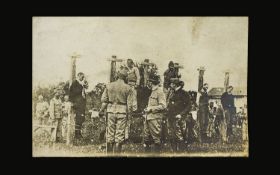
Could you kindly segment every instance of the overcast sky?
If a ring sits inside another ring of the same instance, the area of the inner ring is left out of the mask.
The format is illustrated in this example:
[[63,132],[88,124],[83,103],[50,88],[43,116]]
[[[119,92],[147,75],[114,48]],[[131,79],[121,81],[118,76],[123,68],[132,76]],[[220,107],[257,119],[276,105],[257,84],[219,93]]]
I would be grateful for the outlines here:
[[247,59],[248,37],[248,17],[203,17],[199,18],[185,17],[33,17],[33,85],[46,85],[55,83],[59,81],[67,81],[70,77],[70,55],[76,52],[82,56],[77,62],[77,72],[81,71],[85,73],[90,84],[90,90],[96,83],[101,82],[107,83],[109,79],[110,62],[106,60],[113,55],[123,59],[131,58],[140,62],[147,58],[157,64],[161,76],[166,69],[168,62],[172,60],[179,63],[185,67],[181,70],[182,78],[185,82],[185,89],[190,90],[197,90],[198,80],[198,67],[204,66],[206,70],[204,80],[209,83],[209,87],[223,87],[224,75],[224,70],[230,70],[230,85],[247,87]]

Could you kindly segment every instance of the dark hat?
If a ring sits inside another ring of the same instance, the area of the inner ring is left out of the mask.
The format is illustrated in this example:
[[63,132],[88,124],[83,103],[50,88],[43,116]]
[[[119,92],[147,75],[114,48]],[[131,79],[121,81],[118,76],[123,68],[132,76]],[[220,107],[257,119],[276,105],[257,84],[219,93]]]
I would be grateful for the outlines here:
[[159,84],[157,83],[160,83],[160,76],[155,74],[151,74],[149,77],[149,81]]

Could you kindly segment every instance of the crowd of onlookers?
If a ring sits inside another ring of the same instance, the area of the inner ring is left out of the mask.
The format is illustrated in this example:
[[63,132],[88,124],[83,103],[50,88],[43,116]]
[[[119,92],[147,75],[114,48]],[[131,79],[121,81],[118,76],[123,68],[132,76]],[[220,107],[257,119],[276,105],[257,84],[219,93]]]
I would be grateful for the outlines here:
[[[158,86],[162,86],[165,99],[165,104],[163,112],[164,116],[160,124],[161,142],[166,143],[171,138],[176,140],[173,142],[183,142],[188,144],[197,141],[202,143],[219,141],[226,142],[230,142],[230,138],[234,137],[233,129],[238,128],[242,129],[242,139],[247,141],[247,109],[246,105],[237,112],[234,103],[234,97],[232,94],[233,87],[229,85],[219,101],[209,102],[208,89],[208,83],[202,83],[198,92],[192,91],[184,91],[185,82],[180,79],[181,75],[179,72],[180,64],[170,61],[168,68],[164,73],[162,83],[158,82]],[[88,88],[88,84],[83,73],[78,73],[77,78],[70,84],[60,84],[53,90],[50,101],[45,100],[43,94],[37,94],[37,102],[35,108],[35,114],[36,124],[41,126],[48,125],[52,125],[56,126],[52,134],[53,141],[66,141],[81,140],[83,137],[81,133],[83,123],[87,117],[91,115],[93,111],[99,111],[102,105],[101,96],[106,88],[105,84],[98,84],[93,91],[86,93],[84,90]],[[120,70],[126,70],[128,74],[124,81],[130,86],[132,94],[129,98],[128,102],[132,108],[128,115],[141,114],[147,107],[152,90],[149,86],[149,81],[151,81],[150,75],[157,74],[157,68],[155,64],[150,63],[148,59],[136,66],[130,58],[127,62],[127,67],[121,65]],[[126,130],[125,137],[127,140],[129,131]],[[116,75],[115,80],[119,79]]]

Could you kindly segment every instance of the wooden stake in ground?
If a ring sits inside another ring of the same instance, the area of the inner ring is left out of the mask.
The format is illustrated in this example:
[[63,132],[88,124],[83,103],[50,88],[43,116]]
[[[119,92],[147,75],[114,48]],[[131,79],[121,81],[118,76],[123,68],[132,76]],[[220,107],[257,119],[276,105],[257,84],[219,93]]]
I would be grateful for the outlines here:
[[203,87],[204,79],[203,78],[205,70],[205,68],[203,67],[201,67],[197,69],[199,72],[198,88],[198,92],[200,92]]
[[113,55],[111,59],[108,59],[108,61],[111,61],[110,77],[110,82],[114,82],[115,81],[117,77],[116,78],[117,68],[116,65],[117,67],[116,63],[118,62],[122,62],[124,60],[122,59],[118,59],[116,58],[118,57]]
[[224,91],[225,93],[229,85],[229,74],[230,72],[229,71],[225,71],[225,75],[224,86]]
[[76,53],[74,53],[70,56],[71,58],[71,63],[70,78],[70,84],[68,85],[72,85],[71,84],[75,79],[76,81],[76,59],[81,57],[82,56]]

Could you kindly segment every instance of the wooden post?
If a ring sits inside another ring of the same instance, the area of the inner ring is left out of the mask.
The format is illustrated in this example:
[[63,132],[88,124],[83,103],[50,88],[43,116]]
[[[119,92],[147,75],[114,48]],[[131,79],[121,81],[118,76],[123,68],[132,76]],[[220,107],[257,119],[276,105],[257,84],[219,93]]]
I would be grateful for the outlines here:
[[76,59],[81,57],[82,56],[75,53],[72,55],[71,56],[71,63],[70,78],[70,84],[68,85],[72,85],[71,84],[76,78]]
[[[72,145],[73,143],[73,138],[74,133],[73,133],[75,129],[75,123],[74,119],[75,117],[75,113],[73,111],[73,107],[72,105],[70,112],[68,114],[67,122],[67,126],[66,143],[68,145]],[[76,59],[81,57],[81,55],[79,55],[76,53],[75,53],[69,57],[71,57],[71,66],[70,77],[69,90],[73,81],[76,80]]]
[[224,91],[225,93],[229,85],[229,71],[225,71],[225,75],[224,86]]
[[111,59],[108,59],[108,61],[111,61],[110,77],[110,82],[112,82],[116,80],[117,67],[116,67],[117,65],[116,64],[117,62],[121,62],[124,60],[120,59],[118,59],[116,58],[118,57],[113,55]]
[[197,69],[199,72],[198,87],[198,92],[200,92],[203,87],[204,80],[203,79],[204,74],[205,70],[205,68],[203,67],[201,67]]

